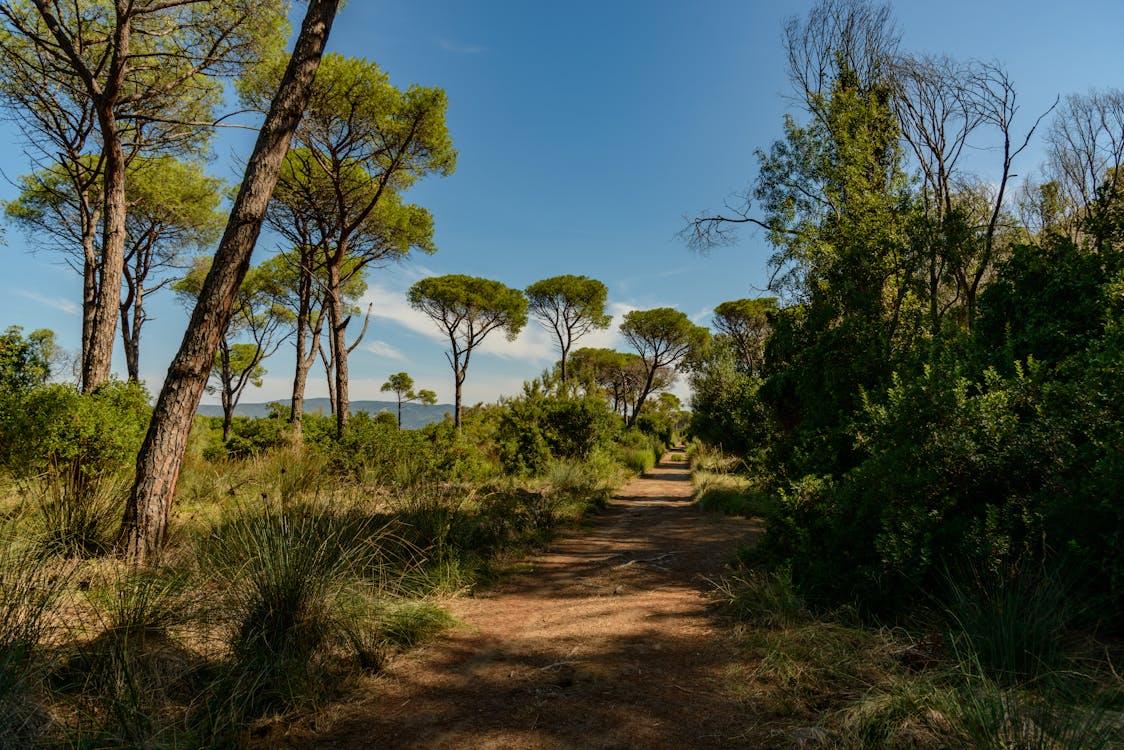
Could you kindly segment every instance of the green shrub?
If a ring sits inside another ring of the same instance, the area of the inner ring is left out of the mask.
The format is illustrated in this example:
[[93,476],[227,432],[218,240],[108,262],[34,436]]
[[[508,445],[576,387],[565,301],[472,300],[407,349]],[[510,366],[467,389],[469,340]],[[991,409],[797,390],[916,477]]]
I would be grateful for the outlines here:
[[545,471],[551,459],[586,459],[600,448],[608,445],[620,428],[620,418],[612,412],[604,399],[592,396],[570,397],[548,394],[534,381],[524,386],[524,394],[520,397],[503,401],[496,437],[500,447],[500,458],[506,472],[515,475],[537,475]]
[[377,421],[365,413],[359,413],[350,420],[342,437],[320,447],[330,456],[331,463],[339,472],[363,482],[388,484],[398,482],[422,482],[431,480],[438,471],[438,452],[434,443],[418,431],[400,430],[396,426]]
[[16,476],[27,477],[45,472],[53,467],[80,466],[84,476],[90,477],[132,469],[151,414],[147,393],[140,384],[109,381],[91,394],[83,394],[72,386],[52,384],[32,389],[22,397],[17,405],[0,412],[0,463]]

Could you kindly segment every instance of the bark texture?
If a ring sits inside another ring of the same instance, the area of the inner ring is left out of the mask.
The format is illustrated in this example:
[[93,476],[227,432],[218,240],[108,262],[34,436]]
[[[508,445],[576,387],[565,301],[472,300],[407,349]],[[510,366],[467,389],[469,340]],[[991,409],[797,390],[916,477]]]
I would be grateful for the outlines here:
[[282,81],[258,137],[223,236],[179,350],[171,364],[155,408],[150,426],[137,460],[137,474],[119,534],[119,543],[126,556],[141,563],[155,556],[164,542],[172,501],[191,425],[223,334],[230,317],[238,288],[245,276],[289,142],[308,101],[314,79],[340,0],[310,0],[297,42]]

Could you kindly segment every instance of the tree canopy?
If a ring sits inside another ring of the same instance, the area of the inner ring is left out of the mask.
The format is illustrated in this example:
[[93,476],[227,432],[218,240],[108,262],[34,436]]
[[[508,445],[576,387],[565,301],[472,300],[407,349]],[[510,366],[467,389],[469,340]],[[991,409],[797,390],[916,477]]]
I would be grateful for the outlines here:
[[496,330],[503,330],[509,340],[513,340],[526,325],[528,303],[524,294],[497,281],[457,274],[420,279],[409,290],[407,296],[410,304],[436,322],[449,339],[450,349],[445,355],[455,375],[455,404],[454,423],[459,428],[461,421],[461,403],[462,387],[472,353],[488,334]]
[[555,334],[560,355],[561,379],[564,385],[568,380],[567,362],[569,353],[574,342],[594,330],[608,328],[613,317],[605,313],[607,289],[603,283],[585,276],[561,275],[536,282],[525,289],[531,312],[543,326]]
[[695,325],[682,311],[665,307],[646,310],[635,310],[627,313],[620,327],[621,332],[639,354],[645,365],[645,380],[629,422],[630,426],[634,423],[647,397],[652,391],[658,371],[662,368],[673,368],[679,365],[688,355],[704,346],[710,336],[706,328]]

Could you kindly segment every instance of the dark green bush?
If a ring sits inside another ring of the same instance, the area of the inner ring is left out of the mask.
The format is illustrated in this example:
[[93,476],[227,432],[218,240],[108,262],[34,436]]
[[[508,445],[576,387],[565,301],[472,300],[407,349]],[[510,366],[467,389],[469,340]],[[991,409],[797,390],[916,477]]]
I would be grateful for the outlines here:
[[599,448],[608,444],[620,429],[621,419],[612,412],[604,399],[593,397],[572,397],[549,395],[534,384],[527,387],[521,397],[503,402],[496,435],[502,464],[508,473],[518,475],[539,475],[546,469],[551,459],[586,459]]
[[50,469],[79,465],[88,477],[131,469],[148,425],[151,413],[147,393],[141,384],[111,380],[92,393],[84,394],[70,385],[52,384],[30,389],[15,403],[9,403],[0,414],[0,463],[15,475],[25,477],[40,474]]

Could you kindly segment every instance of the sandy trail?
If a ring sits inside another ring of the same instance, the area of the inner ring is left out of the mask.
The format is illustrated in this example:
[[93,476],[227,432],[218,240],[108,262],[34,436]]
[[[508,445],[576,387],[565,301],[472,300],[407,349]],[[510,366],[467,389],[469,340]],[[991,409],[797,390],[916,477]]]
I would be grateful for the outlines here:
[[453,600],[448,606],[463,624],[428,646],[393,663],[387,673],[372,681],[369,694],[332,712],[328,726],[282,743],[290,747],[518,750],[640,748],[745,748],[746,709],[726,690],[726,667],[732,657],[730,637],[716,619],[713,605],[705,598],[706,578],[718,575],[738,545],[750,541],[760,529],[751,521],[707,516],[690,504],[690,470],[670,454],[653,472],[628,484],[588,529],[561,538],[532,560],[531,569],[473,597]]

